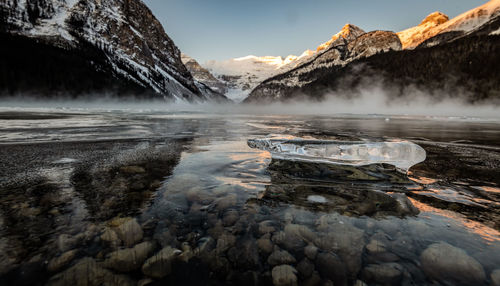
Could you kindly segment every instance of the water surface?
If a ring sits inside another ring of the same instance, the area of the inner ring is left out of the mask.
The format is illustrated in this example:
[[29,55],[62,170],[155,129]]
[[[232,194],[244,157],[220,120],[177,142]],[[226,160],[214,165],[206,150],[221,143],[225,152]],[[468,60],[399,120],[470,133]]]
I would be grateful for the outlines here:
[[[23,285],[102,285],[162,285],[167,282],[186,284],[273,284],[396,285],[453,284],[490,285],[500,274],[500,122],[467,118],[437,118],[398,116],[275,116],[219,115],[187,112],[173,113],[156,111],[40,110],[8,109],[0,113],[0,284]],[[373,142],[407,140],[424,148],[428,158],[403,174],[390,165],[340,166],[272,159],[268,152],[247,147],[247,139],[270,136],[290,136],[311,139]]]

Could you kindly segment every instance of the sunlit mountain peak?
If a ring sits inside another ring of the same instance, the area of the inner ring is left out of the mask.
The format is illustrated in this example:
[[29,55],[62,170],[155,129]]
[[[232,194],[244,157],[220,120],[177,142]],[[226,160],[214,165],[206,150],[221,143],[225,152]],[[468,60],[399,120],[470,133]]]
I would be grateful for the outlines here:
[[438,11],[436,11],[428,15],[419,25],[402,31],[397,34],[401,41],[403,49],[415,47],[426,39],[431,37],[438,33],[438,31],[436,28],[449,20],[448,16]]
[[341,37],[349,41],[349,40],[354,39],[361,35],[365,33],[363,30],[356,26],[348,23],[341,29],[341,31],[334,35],[332,37],[330,40],[318,46],[317,49],[318,52],[325,49],[338,39]]
[[428,15],[420,24],[420,25],[424,25],[430,23],[435,25],[439,25],[449,20],[449,17],[445,14],[438,11],[437,11]]
[[435,12],[427,16],[419,25],[402,31],[397,33],[402,43],[403,49],[413,49],[427,40],[439,34],[450,32],[455,32],[468,33],[479,27],[493,18],[500,15],[500,0],[492,0],[482,5],[463,13],[452,19],[448,19],[448,16],[439,12]]

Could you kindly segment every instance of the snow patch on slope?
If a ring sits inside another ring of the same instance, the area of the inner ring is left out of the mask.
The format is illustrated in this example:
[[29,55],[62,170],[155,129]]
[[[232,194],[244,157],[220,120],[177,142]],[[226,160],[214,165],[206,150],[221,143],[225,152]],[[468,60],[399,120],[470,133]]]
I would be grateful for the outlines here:
[[500,28],[490,33],[489,35],[500,35]]
[[52,18],[48,19],[41,20],[39,24],[33,28],[30,32],[31,35],[38,36],[60,36],[69,41],[74,41],[74,38],[70,34],[66,26],[65,22],[72,8],[79,0],[66,0],[58,3],[60,5],[56,9],[56,14]]

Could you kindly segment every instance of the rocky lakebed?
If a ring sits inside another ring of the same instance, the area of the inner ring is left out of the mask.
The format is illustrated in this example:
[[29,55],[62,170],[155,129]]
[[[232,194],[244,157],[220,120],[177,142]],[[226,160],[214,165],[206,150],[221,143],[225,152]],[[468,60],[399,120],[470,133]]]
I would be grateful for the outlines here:
[[[500,285],[500,121],[469,118],[440,118],[397,116],[341,116],[211,115],[206,113],[115,110],[39,110],[9,109],[0,111],[0,285],[13,285],[337,285]],[[383,141],[398,139],[411,141],[425,149],[426,159],[404,173],[389,164],[382,163],[354,166],[273,159],[267,151],[249,148],[247,139],[283,135],[315,139]]]

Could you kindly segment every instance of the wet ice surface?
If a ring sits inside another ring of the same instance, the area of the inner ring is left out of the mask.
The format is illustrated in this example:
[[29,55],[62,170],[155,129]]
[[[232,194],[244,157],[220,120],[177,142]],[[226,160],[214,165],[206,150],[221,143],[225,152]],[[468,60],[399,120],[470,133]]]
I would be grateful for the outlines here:
[[271,152],[273,158],[284,160],[295,160],[304,161],[312,163],[328,163],[342,165],[362,166],[366,165],[384,163],[393,165],[403,172],[407,172],[410,167],[424,161],[426,156],[425,150],[416,144],[407,141],[391,142],[362,142],[317,140],[265,138],[266,139],[248,139],[248,146]]
[[[270,285],[284,282],[312,285],[331,283],[338,285],[377,285],[409,285],[442,284],[491,285],[500,274],[500,123],[475,120],[407,117],[347,116],[336,117],[213,115],[198,113],[183,113],[112,111],[0,111],[0,285],[68,285],[86,282],[91,285],[144,285],[149,283]],[[319,140],[377,142],[414,142],[427,152],[426,160],[410,167],[408,174],[399,173],[394,165],[378,162],[362,166],[314,163],[273,158],[269,152],[248,147],[247,139],[279,136]]]

